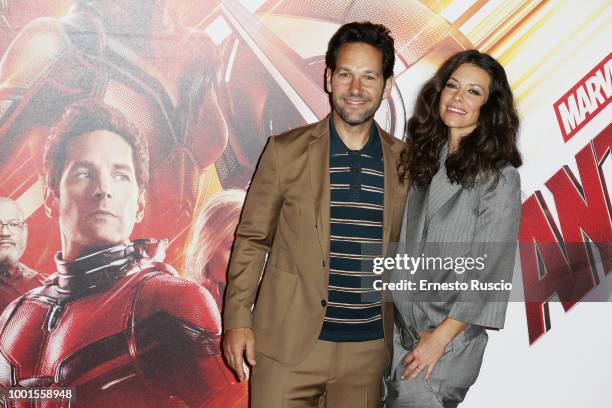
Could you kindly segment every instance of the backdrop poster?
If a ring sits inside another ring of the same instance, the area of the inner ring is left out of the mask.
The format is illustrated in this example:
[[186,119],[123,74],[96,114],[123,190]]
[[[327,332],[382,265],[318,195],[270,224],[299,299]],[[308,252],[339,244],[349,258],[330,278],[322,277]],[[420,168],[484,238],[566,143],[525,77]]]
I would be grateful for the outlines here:
[[[217,1],[173,0],[3,0],[0,9],[0,195],[16,199],[26,214],[30,237],[22,262],[47,276],[55,271],[53,256],[61,248],[58,222],[46,216],[43,205],[42,154],[46,135],[70,104],[90,97],[120,110],[145,134],[151,155],[146,213],[132,236],[169,239],[166,261],[184,278],[205,286],[221,311],[227,261],[244,192],[268,136],[321,119],[329,112],[328,98],[323,89],[324,53],[329,36],[345,21],[368,20],[389,26],[396,41],[397,57],[394,90],[376,114],[376,120],[388,131],[401,139],[418,90],[448,56],[471,47],[495,56],[506,68],[521,117],[520,147],[523,208],[513,292],[505,329],[492,334],[478,382],[470,391],[463,406],[596,407],[612,406],[609,369],[612,359],[607,341],[612,335],[612,217],[609,187],[612,183],[611,70],[612,5],[606,0],[573,1],[521,0],[397,0],[393,1],[235,0]],[[237,383],[218,358],[219,364],[208,373],[213,391],[204,406],[247,407],[247,386]],[[187,406],[177,399],[172,406]]]

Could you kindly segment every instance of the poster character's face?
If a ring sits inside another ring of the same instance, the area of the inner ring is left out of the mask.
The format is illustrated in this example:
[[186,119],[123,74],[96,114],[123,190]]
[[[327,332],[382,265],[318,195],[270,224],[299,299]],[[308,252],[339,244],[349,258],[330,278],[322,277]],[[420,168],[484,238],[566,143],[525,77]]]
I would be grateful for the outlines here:
[[24,221],[22,212],[14,202],[1,200],[0,203],[0,233],[0,265],[9,266],[15,265],[21,257],[26,247],[28,232],[27,224]]
[[228,267],[233,243],[233,235],[220,242],[214,254],[209,263],[208,270],[210,274],[209,278],[218,283],[225,285],[226,281],[226,271]]
[[353,126],[362,124],[373,118],[383,99],[389,95],[393,82],[392,76],[386,80],[383,78],[382,52],[376,48],[366,43],[347,43],[340,48],[336,62],[336,67],[333,72],[328,68],[326,72],[326,83],[328,91],[331,92],[331,98],[334,112],[346,123]]
[[440,95],[439,109],[439,113],[442,120],[450,130],[452,135],[455,131],[459,137],[470,133],[477,127],[481,107],[486,103],[489,93],[490,78],[488,73],[484,70],[472,64],[466,63],[459,66],[451,75],[447,81]]
[[144,208],[144,194],[140,192],[137,182],[132,148],[120,135],[104,130],[98,130],[78,136],[69,146],[67,155],[56,198],[63,241],[75,248],[98,248],[117,244],[128,241],[135,223],[141,221]]

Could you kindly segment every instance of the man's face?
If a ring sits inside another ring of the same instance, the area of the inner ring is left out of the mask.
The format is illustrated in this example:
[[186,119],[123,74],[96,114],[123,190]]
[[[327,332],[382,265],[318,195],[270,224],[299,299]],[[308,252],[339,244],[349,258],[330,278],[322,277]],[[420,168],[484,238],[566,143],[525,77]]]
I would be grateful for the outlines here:
[[392,76],[385,81],[383,75],[382,52],[376,48],[366,43],[347,43],[340,48],[336,63],[336,67],[333,72],[328,68],[326,72],[326,80],[327,88],[331,95],[333,110],[341,120],[352,126],[363,124],[373,118],[383,99],[387,97],[391,89],[393,82]]
[[97,130],[77,137],[68,147],[66,160],[58,189],[58,196],[54,196],[54,202],[59,213],[59,220],[61,229],[64,254],[68,251],[71,258],[81,255],[88,250],[110,246],[128,241],[135,223],[141,220],[144,207],[144,194],[140,194],[136,179],[132,148],[120,135],[104,130]]
[[0,222],[2,222],[0,233],[0,265],[8,267],[14,266],[20,259],[26,247],[28,231],[21,211],[17,205],[13,202],[9,201],[0,200]]

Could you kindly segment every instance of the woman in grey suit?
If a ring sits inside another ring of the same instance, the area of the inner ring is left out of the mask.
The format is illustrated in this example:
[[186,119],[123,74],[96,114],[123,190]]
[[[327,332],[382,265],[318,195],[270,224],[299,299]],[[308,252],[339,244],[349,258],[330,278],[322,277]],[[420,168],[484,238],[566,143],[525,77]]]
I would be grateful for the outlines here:
[[478,375],[488,337],[485,329],[498,329],[503,327],[516,249],[516,240],[520,217],[520,178],[517,169],[522,163],[516,144],[519,120],[504,69],[496,60],[475,50],[468,50],[455,55],[445,63],[420,91],[413,116],[408,122],[407,137],[410,148],[404,152],[399,169],[400,177],[411,183],[405,211],[398,253],[403,260],[412,259],[396,266],[391,276],[392,281],[407,285],[392,293],[396,309],[393,364],[386,378],[388,408],[407,407],[457,407]]

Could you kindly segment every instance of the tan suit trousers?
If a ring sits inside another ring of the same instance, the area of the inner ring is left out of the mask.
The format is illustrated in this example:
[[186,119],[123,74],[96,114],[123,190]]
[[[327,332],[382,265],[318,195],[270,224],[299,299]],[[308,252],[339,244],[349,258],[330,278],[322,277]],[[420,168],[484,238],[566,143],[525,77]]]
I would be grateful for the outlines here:
[[294,365],[282,364],[260,353],[256,354],[256,364],[253,368],[251,382],[251,408],[316,408],[322,406],[329,408],[377,408],[382,407],[380,396],[380,379],[384,372],[387,359],[383,339],[370,341],[358,342],[333,342],[318,340],[315,346],[305,360]]

